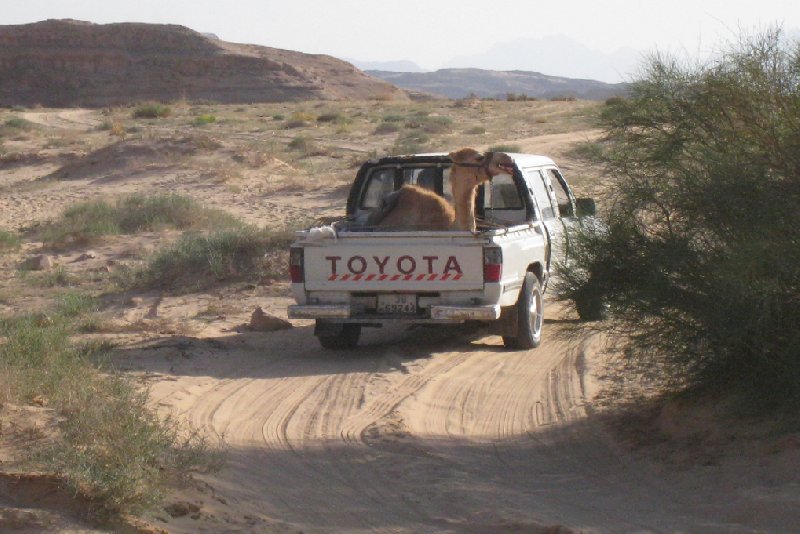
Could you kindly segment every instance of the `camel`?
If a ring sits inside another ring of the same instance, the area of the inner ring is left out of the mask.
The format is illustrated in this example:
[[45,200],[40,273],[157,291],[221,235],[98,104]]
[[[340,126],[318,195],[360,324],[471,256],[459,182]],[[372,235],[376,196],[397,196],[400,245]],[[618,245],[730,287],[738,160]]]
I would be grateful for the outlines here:
[[488,152],[484,154],[470,148],[463,148],[448,155],[453,161],[450,174],[451,187],[455,206],[451,206],[447,201],[428,189],[412,185],[405,185],[386,199],[383,206],[370,216],[370,222],[382,228],[429,230],[466,230],[474,232],[476,228],[475,213],[475,200],[478,187],[500,173],[513,174],[514,162],[507,154],[500,152]]

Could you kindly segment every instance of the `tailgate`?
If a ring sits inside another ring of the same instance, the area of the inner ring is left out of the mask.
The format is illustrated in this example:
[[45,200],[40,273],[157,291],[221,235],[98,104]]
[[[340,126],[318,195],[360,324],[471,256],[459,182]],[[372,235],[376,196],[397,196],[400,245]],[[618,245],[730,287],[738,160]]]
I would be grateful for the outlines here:
[[392,235],[393,239],[341,239],[337,241],[329,240],[304,247],[305,290],[352,291],[405,291],[482,290],[484,285],[483,270],[483,241],[476,239],[457,240],[444,238],[440,240],[407,238],[402,240]]

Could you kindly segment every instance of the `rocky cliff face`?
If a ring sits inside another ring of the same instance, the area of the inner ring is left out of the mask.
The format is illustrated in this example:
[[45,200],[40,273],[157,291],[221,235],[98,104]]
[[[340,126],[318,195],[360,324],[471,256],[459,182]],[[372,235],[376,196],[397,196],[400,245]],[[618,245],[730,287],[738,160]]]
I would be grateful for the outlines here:
[[0,105],[101,106],[148,100],[168,101],[178,99],[232,103],[270,102],[287,100],[406,99],[405,93],[386,82],[370,77],[349,64],[329,56],[308,54],[259,46],[227,43],[180,26],[129,23],[100,25],[77,21],[51,20],[32,24],[0,27]]

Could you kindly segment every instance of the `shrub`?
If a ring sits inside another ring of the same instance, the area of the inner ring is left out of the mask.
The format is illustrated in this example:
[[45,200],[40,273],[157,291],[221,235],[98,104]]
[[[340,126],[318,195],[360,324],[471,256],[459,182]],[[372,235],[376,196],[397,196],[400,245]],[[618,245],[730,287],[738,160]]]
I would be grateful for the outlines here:
[[314,139],[303,135],[293,138],[289,143],[287,148],[301,152],[303,157],[318,156],[324,156],[329,154],[329,150],[326,148],[317,144]]
[[748,402],[761,408],[796,407],[800,401],[800,216],[800,98],[800,45],[785,46],[778,31],[744,40],[706,67],[686,67],[665,56],[651,57],[642,78],[632,84],[629,98],[605,107],[601,119],[607,132],[608,191],[612,191],[604,224],[588,227],[573,237],[576,265],[564,270],[560,298],[579,300],[587,295],[606,301],[611,326],[628,334],[622,347],[631,361],[681,387],[717,387],[746,394]]
[[0,384],[0,401],[31,402],[35,399],[53,409],[59,418],[60,433],[53,439],[32,449],[30,459],[39,468],[62,475],[71,490],[89,499],[101,515],[135,512],[160,502],[163,497],[163,489],[171,478],[184,476],[188,471],[209,468],[215,459],[205,441],[196,433],[185,435],[173,420],[162,421],[148,406],[147,395],[131,379],[93,363],[102,357],[95,350],[107,350],[107,344],[82,348],[72,343],[69,338],[75,333],[75,319],[95,307],[94,301],[85,295],[68,294],[48,313],[24,315],[0,320]]
[[149,103],[138,106],[133,112],[133,118],[140,118],[153,119],[169,117],[172,112],[171,107],[156,103]]
[[398,124],[391,122],[384,122],[375,127],[374,134],[378,135],[382,135],[394,133],[398,132],[402,128]]
[[319,115],[316,119],[318,123],[329,123],[333,122],[341,124],[348,122],[347,117],[341,113],[337,112],[332,112]]
[[450,117],[442,116],[428,116],[419,114],[408,120],[405,124],[406,128],[423,130],[422,131],[429,134],[435,134],[448,133],[452,131],[453,121]]
[[123,286],[127,287],[187,289],[192,290],[210,286],[225,281],[257,281],[263,278],[285,278],[286,251],[294,236],[291,232],[260,230],[250,226],[243,226],[237,229],[217,232],[209,235],[199,234],[185,234],[172,246],[156,254],[143,269],[125,274],[117,280]]
[[308,152],[314,149],[314,141],[309,137],[300,135],[293,138],[288,144],[288,148],[299,151]]
[[215,123],[217,120],[215,116],[211,114],[203,114],[195,117],[193,124],[199,126]]
[[143,231],[153,231],[166,228],[187,229],[195,229],[237,226],[239,222],[233,217],[224,212],[205,208],[191,198],[175,194],[152,195],[129,195],[112,202],[101,200],[81,203],[67,209],[60,218],[40,231],[40,238],[46,243],[56,246],[63,246],[71,243],[85,244],[97,237],[105,235],[132,234]]
[[485,127],[480,126],[475,127],[470,128],[464,132],[467,134],[470,135],[483,135],[487,132],[486,131]]
[[289,129],[309,127],[316,118],[315,116],[303,111],[295,111],[284,124],[284,128]]
[[602,162],[604,151],[603,144],[598,142],[587,141],[575,144],[569,151],[569,156],[574,158],[587,160],[594,162]]
[[498,152],[514,153],[518,153],[522,152],[521,146],[512,144],[499,144],[501,145],[496,145],[489,148],[489,151]]
[[390,114],[383,117],[383,122],[391,123],[396,122],[403,122],[406,118],[402,115],[394,114]]
[[392,152],[396,154],[408,154],[423,153],[429,151],[431,139],[426,133],[413,131],[399,137],[392,148]]
[[20,240],[19,235],[13,232],[1,229],[0,230],[0,251],[11,249],[19,248]]
[[6,120],[4,124],[5,127],[20,130],[31,130],[35,128],[35,124],[28,120],[20,117],[13,117]]
[[506,100],[510,102],[520,101],[522,102],[531,101],[535,101],[538,99],[535,97],[529,96],[524,93],[519,94],[511,92],[506,94]]

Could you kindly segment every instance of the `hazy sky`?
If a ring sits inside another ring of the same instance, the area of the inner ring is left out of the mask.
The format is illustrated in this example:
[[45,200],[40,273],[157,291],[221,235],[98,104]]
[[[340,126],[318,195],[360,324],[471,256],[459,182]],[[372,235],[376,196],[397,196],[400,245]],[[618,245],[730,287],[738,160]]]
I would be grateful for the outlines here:
[[427,69],[438,68],[452,58],[485,52],[494,44],[523,39],[541,39],[550,36],[563,35],[600,52],[610,53],[624,47],[646,52],[657,49],[683,55],[706,53],[724,41],[732,41],[741,32],[762,29],[778,24],[791,34],[800,34],[800,0],[553,0],[545,2],[529,0],[134,0],[0,0],[0,24],[21,24],[52,18],[71,18],[99,23],[116,22],[141,22],[181,24],[202,32],[210,32],[227,41],[255,44],[361,60],[410,60]]

